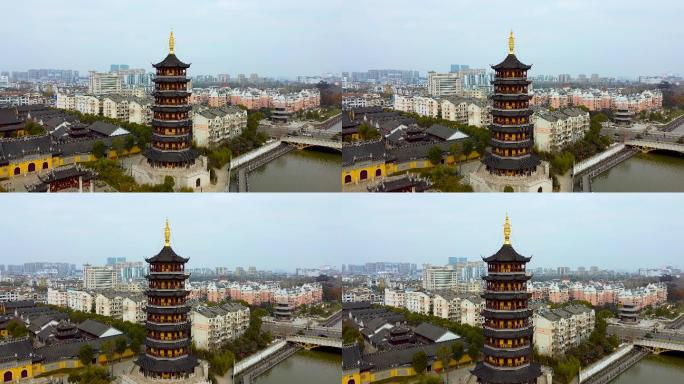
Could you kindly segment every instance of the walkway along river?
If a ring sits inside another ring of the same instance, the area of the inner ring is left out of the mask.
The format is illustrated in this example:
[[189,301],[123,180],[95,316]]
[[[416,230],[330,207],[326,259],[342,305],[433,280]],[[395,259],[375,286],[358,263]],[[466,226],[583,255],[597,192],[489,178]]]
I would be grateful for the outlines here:
[[[317,149],[293,150],[248,173],[247,178],[248,192],[341,192],[340,172],[342,159],[340,153],[331,150]],[[236,172],[231,175],[231,184],[229,189],[233,192],[238,190]]]

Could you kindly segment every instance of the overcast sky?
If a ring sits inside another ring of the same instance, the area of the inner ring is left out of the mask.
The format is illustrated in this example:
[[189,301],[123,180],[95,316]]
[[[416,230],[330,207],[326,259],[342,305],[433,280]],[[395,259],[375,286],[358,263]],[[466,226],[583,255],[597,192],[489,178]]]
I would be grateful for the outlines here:
[[122,63],[147,69],[166,55],[169,29],[175,29],[177,53],[181,59],[192,63],[191,74],[236,73],[291,76],[385,68],[448,71],[451,63],[483,67],[500,61],[506,56],[508,31],[513,29],[517,37],[517,52],[522,61],[533,64],[533,73],[556,74],[598,73],[602,75],[627,76],[684,72],[680,43],[684,35],[681,25],[684,3],[680,0],[546,0],[421,0],[193,0],[119,0],[115,2],[84,0],[25,0],[3,2],[1,70],[24,70],[30,68],[56,68],[86,70],[107,70],[112,63]]
[[36,68],[54,68],[86,70],[109,70],[111,64],[119,63],[152,70],[151,64],[161,61],[167,55],[169,31],[173,28],[176,38],[176,54],[183,61],[192,63],[191,74],[210,74],[227,73],[235,76],[239,73],[279,76],[292,76],[317,74],[338,69],[339,35],[340,0],[141,0],[104,1],[100,0],[24,0],[20,1],[2,1],[3,54],[0,58],[0,69],[5,70]]
[[360,264],[370,261],[401,261],[418,263],[445,264],[450,256],[467,257],[473,260],[492,254],[501,246],[504,215],[509,212],[512,226],[512,244],[521,253],[533,257],[532,266],[596,266],[612,269],[632,269],[670,264],[683,267],[684,251],[681,245],[681,225],[684,214],[684,197],[680,194],[428,194],[421,195],[387,194],[173,194],[65,194],[46,196],[37,195],[5,194],[2,198],[4,220],[0,234],[0,264],[17,264],[30,261],[61,261],[79,264],[104,264],[107,257],[125,257],[136,262],[154,255],[162,248],[164,218],[171,219],[172,245],[179,254],[190,259],[191,267],[254,266],[260,269],[293,271],[298,267],[317,267],[323,265]]

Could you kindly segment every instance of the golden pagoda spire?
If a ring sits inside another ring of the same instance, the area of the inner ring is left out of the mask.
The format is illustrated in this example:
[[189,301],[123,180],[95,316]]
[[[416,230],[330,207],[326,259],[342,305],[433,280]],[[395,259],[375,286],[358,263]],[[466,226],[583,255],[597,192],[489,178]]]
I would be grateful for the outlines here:
[[510,244],[510,237],[511,231],[509,219],[508,215],[506,214],[505,222],[504,227],[504,244]]
[[510,32],[509,39],[509,54],[514,54],[515,42],[515,41],[512,29]]
[[173,30],[171,30],[169,40],[169,52],[170,54],[174,54],[175,42]]
[[164,233],[165,241],[165,246],[168,247],[170,246],[170,228],[168,219],[166,219],[166,224]]

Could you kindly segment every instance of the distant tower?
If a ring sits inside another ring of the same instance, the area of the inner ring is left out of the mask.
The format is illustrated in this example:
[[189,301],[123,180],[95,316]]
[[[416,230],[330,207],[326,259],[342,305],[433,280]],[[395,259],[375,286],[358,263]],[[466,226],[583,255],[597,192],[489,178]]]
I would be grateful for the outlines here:
[[155,88],[153,94],[154,98],[152,126],[153,130],[150,147],[144,150],[145,163],[133,167],[133,175],[138,183],[145,184],[163,184],[167,175],[174,178],[175,186],[198,189],[209,184],[209,173],[207,169],[206,158],[202,157],[192,146],[193,135],[192,120],[192,107],[189,103],[191,94],[188,84],[187,69],[191,66],[179,60],[175,54],[175,38],[172,31],[169,38],[169,53],[163,61],[153,65],[156,70],[154,80]]
[[189,277],[189,273],[185,273],[185,265],[189,259],[177,255],[170,246],[170,228],[167,220],[164,234],[165,240],[164,246],[157,255],[145,260],[149,263],[148,288],[146,292],[147,299],[146,312],[147,316],[146,325],[147,337],[145,343],[145,352],[140,355],[136,362],[144,376],[148,378],[167,380],[187,379],[191,377],[199,363],[195,356],[189,354],[191,342],[191,326],[189,316],[190,307],[185,303],[188,292],[185,288],[185,282]]
[[519,61],[515,54],[515,40],[511,30],[508,45],[508,54],[504,61],[491,67],[495,70],[494,91],[492,97],[492,123],[489,127],[491,135],[491,149],[484,153],[483,166],[471,176],[471,183],[476,191],[502,192],[509,186],[515,191],[528,192],[552,192],[552,187],[548,172],[548,164],[542,163],[539,157],[533,153],[534,141],[534,125],[531,119],[533,112],[529,106],[530,97],[528,87],[531,83],[527,78],[527,71],[532,67]]
[[536,383],[541,373],[540,364],[532,362],[533,345],[532,341],[533,333],[532,311],[527,307],[530,295],[527,291],[527,281],[532,277],[526,273],[526,265],[531,258],[522,256],[515,251],[510,242],[511,227],[507,214],[504,226],[504,245],[493,255],[483,259],[487,264],[488,275],[483,278],[486,282],[486,289],[483,295],[486,303],[483,313],[484,318],[483,335],[485,339],[483,352],[484,360],[478,363],[472,372],[481,384],[525,384]]

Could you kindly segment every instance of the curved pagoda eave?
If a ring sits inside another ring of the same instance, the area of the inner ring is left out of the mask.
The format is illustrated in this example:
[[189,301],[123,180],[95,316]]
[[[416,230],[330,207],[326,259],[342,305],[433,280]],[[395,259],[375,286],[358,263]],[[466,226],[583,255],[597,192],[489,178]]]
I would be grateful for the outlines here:
[[491,66],[491,68],[497,71],[500,70],[521,70],[526,71],[532,68],[532,65],[528,65],[523,63],[517,58],[515,54],[510,53],[506,57],[501,63]]
[[173,53],[169,53],[164,60],[156,64],[152,64],[153,67],[157,69],[176,68],[181,68],[185,69],[189,68],[192,64],[187,64],[183,62]]

